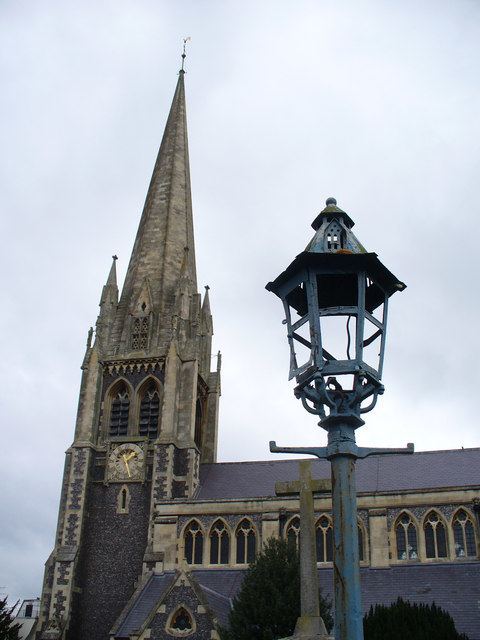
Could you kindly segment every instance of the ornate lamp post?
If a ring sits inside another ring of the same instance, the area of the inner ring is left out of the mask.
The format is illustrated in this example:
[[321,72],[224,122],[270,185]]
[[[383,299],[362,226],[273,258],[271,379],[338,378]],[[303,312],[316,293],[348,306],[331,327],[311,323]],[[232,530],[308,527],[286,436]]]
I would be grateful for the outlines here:
[[271,452],[308,453],[331,461],[334,547],[335,640],[362,640],[363,633],[360,582],[355,475],[355,461],[373,454],[390,453],[413,453],[413,445],[409,444],[406,449],[377,449],[358,447],[355,441],[355,430],[364,424],[361,415],[373,409],[384,388],[381,382],[385,346],[388,300],[393,293],[404,290],[406,285],[397,279],[380,261],[375,253],[368,253],[352,232],[353,220],[338,207],[335,198],[328,198],[325,207],[312,224],[316,233],[306,249],[298,255],[286,270],[265,287],[283,301],[290,353],[290,379],[296,378],[295,396],[299,398],[307,411],[320,417],[319,425],[329,433],[327,447],[313,448],[277,447],[274,441],[269,444]]

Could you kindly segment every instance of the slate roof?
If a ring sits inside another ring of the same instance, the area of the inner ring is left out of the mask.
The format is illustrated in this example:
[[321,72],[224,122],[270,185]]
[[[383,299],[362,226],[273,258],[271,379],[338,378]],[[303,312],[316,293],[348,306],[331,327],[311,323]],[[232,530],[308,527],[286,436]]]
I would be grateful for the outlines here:
[[[457,630],[467,635],[470,640],[480,640],[480,562],[458,562],[411,564],[393,566],[389,568],[361,568],[362,600],[364,611],[368,611],[371,605],[380,604],[388,604],[400,597],[411,602],[430,604],[434,602],[450,613],[455,621]],[[240,570],[205,570],[193,572],[197,580],[214,585],[216,591],[232,599],[240,588],[244,573]],[[319,569],[319,579],[323,594],[333,599],[333,569]]]
[[[409,455],[384,455],[372,456],[357,462],[356,480],[358,493],[391,492],[471,486],[480,486],[480,448],[420,452]],[[200,471],[200,487],[194,499],[198,500],[220,500],[271,497],[275,497],[275,482],[298,479],[298,460],[272,460],[270,461],[238,462],[203,464]],[[315,478],[330,478],[330,463],[325,460],[313,459],[312,471]]]
[[[467,634],[469,640],[480,640],[480,561],[450,562],[397,565],[387,568],[361,568],[362,601],[365,613],[373,604],[388,604],[394,601],[400,596],[404,599],[413,602],[429,604],[434,602],[449,612],[454,618],[458,632]],[[227,625],[232,600],[239,591],[245,571],[230,569],[205,569],[191,572],[195,581],[202,591],[209,606],[222,626]],[[126,638],[140,628],[175,579],[175,572],[167,572],[159,575],[153,575],[140,592],[115,634],[115,638]],[[333,573],[331,568],[319,569],[319,580],[324,594],[332,599],[333,587]]]
[[[115,633],[115,638],[129,638],[131,634],[139,631],[152,612],[161,602],[166,593],[173,583],[177,576],[177,572],[170,571],[162,574],[152,574],[143,587],[133,597],[132,605],[125,614]],[[193,576],[197,585],[201,590],[209,607],[222,626],[227,626],[232,600],[232,594],[237,592],[243,578],[243,572],[228,572],[229,576],[222,580],[217,574],[223,572],[201,571],[194,571]],[[219,584],[223,590],[218,591]]]
[[131,608],[126,614],[124,619],[120,624],[115,634],[115,638],[129,638],[129,635],[140,629],[147,618],[158,601],[160,601],[164,594],[171,585],[176,575],[173,571],[158,575],[152,575],[143,588],[137,596]]

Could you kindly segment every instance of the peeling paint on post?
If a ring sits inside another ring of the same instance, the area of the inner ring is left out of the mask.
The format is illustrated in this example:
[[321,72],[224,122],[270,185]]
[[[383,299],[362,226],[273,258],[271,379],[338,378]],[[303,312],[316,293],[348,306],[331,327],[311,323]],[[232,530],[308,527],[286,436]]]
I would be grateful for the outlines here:
[[332,484],[332,500],[334,519],[334,582],[335,604],[337,614],[335,618],[335,637],[341,639],[361,640],[363,636],[362,614],[359,565],[358,534],[356,518],[357,511],[355,477],[355,459],[344,455],[334,456],[331,462]]

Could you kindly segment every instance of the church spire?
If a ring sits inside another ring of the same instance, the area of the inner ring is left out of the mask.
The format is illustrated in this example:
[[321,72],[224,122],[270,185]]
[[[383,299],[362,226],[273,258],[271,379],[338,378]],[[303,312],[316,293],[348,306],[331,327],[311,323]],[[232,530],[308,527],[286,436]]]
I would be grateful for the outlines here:
[[[159,327],[158,331],[154,330],[150,347],[162,346],[168,343],[168,324],[165,319],[172,314],[185,251],[188,246],[188,276],[196,292],[196,275],[191,196],[184,79],[185,72],[183,68],[179,73],[176,89],[152,176],[128,268],[115,322],[112,339],[122,351],[128,344],[129,316],[134,315],[134,309],[141,303],[139,299],[147,281],[150,292],[154,325]],[[159,316],[164,320],[158,323]]]

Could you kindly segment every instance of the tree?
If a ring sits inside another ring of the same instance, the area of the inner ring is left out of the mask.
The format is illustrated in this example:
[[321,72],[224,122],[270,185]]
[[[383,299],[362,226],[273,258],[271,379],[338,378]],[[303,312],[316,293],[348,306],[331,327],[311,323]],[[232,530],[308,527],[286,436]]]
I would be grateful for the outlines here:
[[[229,619],[229,628],[220,630],[221,640],[274,640],[292,635],[296,621],[300,614],[300,568],[299,557],[296,546],[285,541],[272,538],[267,541],[263,550],[246,572],[240,591],[234,600],[233,606]],[[331,602],[323,598],[319,591],[320,613],[328,630],[334,623],[331,615]]]
[[433,603],[430,605],[411,603],[398,598],[396,602],[389,605],[377,605],[370,607],[369,613],[364,616],[364,640],[409,640],[452,640],[468,640],[467,636],[456,631],[454,622],[450,614]]
[[0,640],[20,640],[19,632],[21,625],[17,624],[12,624],[14,619],[13,612],[18,603],[9,608],[7,602],[6,596],[2,601],[0,598]]

